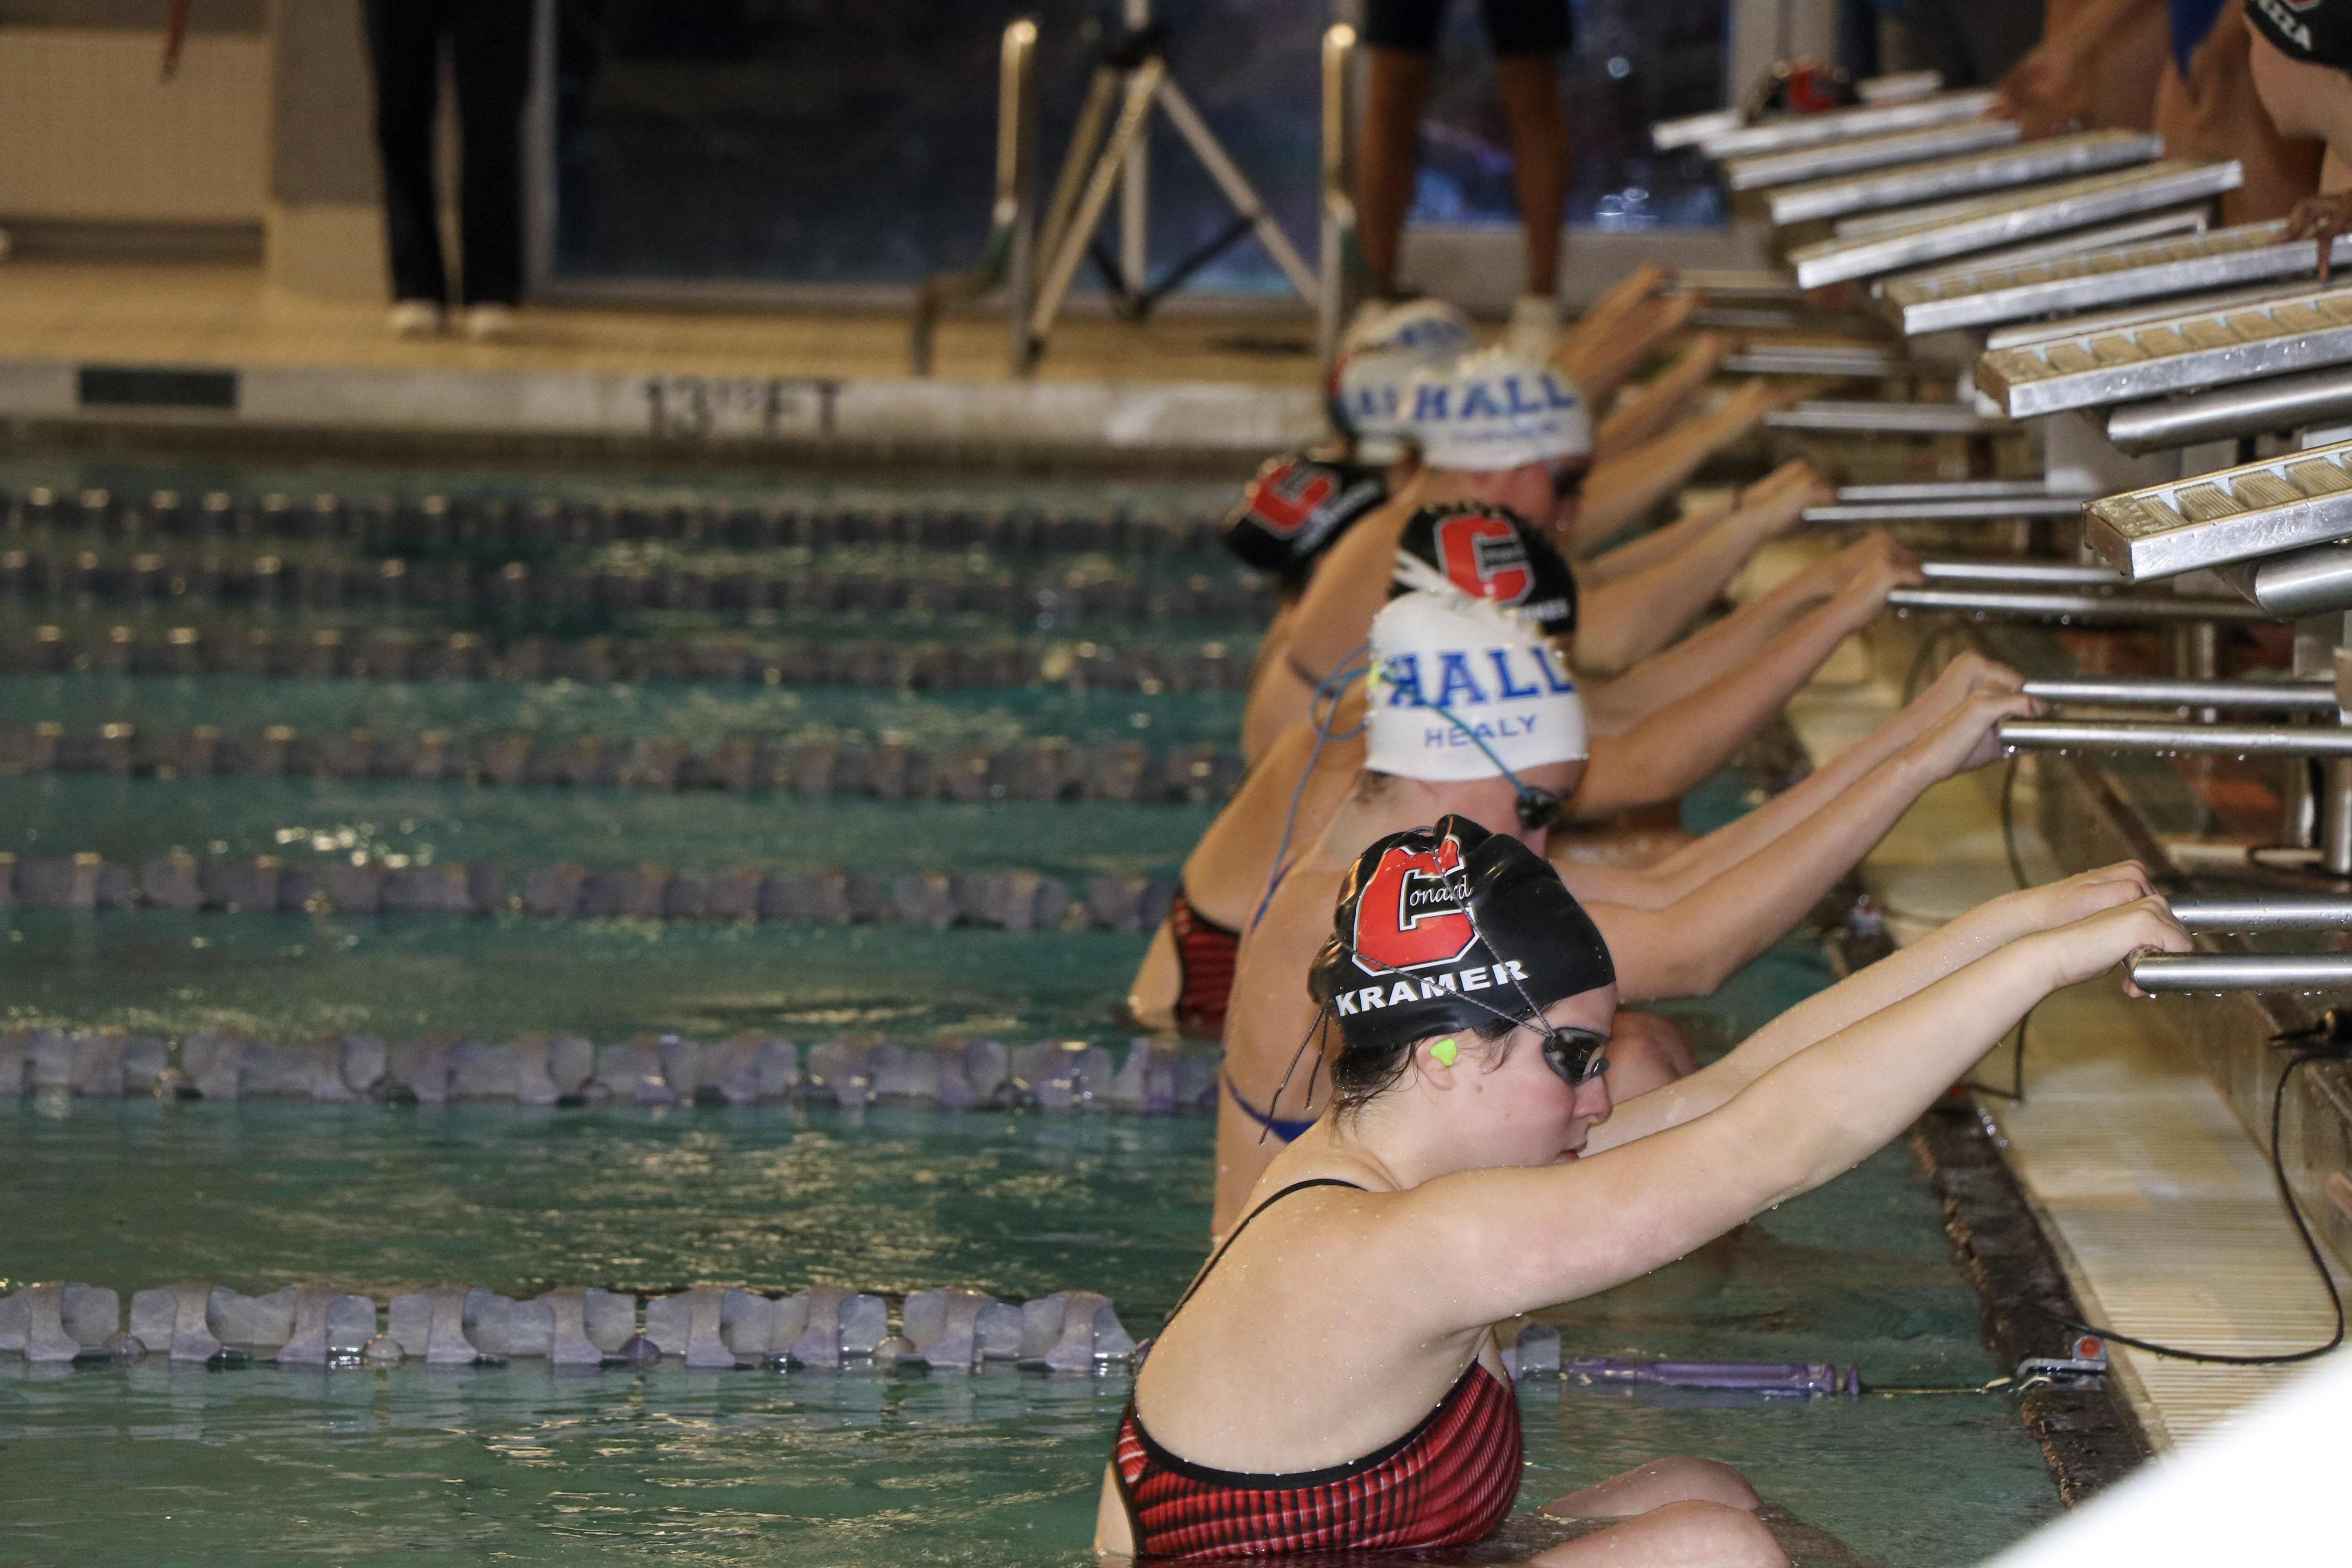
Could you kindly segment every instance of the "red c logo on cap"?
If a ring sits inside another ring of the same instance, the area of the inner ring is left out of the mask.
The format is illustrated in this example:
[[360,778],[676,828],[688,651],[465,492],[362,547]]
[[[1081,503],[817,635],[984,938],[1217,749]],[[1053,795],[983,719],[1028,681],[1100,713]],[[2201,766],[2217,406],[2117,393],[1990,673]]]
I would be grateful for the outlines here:
[[1401,847],[1388,849],[1358,897],[1351,946],[1366,973],[1419,969],[1459,961],[1475,940],[1475,932],[1462,905],[1464,891],[1459,843],[1449,836],[1433,851],[1412,851]]
[[1434,528],[1433,544],[1438,565],[1451,582],[1467,595],[1514,606],[1526,599],[1535,583],[1524,540],[1507,520],[1488,513],[1469,513],[1441,519]]
[[1339,488],[1338,476],[1319,466],[1294,459],[1252,479],[1245,492],[1245,501],[1252,516],[1275,533],[1286,536],[1296,532]]

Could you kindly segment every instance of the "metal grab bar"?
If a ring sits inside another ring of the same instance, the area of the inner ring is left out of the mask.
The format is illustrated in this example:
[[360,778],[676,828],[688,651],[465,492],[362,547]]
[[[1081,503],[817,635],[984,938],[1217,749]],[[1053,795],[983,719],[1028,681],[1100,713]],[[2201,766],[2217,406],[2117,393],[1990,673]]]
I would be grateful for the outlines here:
[[1320,292],[1318,301],[1319,363],[1328,368],[1337,356],[1349,306],[1347,286],[1349,254],[1357,245],[1357,215],[1352,197],[1352,153],[1349,85],[1359,41],[1355,28],[1339,22],[1326,30],[1321,43],[1320,208],[1319,247]]
[[2340,710],[2332,683],[2268,683],[2137,679],[2027,680],[2024,694],[2050,702],[2128,706],[2184,707],[2336,716]]
[[2200,953],[2183,954],[2146,954],[2128,961],[2126,970],[2136,985],[2151,994],[2242,991],[2286,992],[2352,989],[2352,953],[2279,954]]
[[2193,621],[2229,622],[2263,622],[2271,619],[2255,606],[2236,600],[2146,594],[2124,595],[2032,593],[1916,587],[1893,589],[1886,598],[1887,608],[1901,611],[1939,611],[2042,618],[2074,622],[2135,623]]
[[2235,895],[2189,896],[2171,900],[2173,918],[2189,931],[2243,934],[2277,931],[2352,931],[2352,894],[2247,893]]
[[1020,17],[1007,25],[1001,36],[995,191],[989,231],[975,266],[968,272],[935,274],[919,287],[910,326],[909,357],[912,375],[930,374],[937,322],[950,303],[975,300],[1001,285],[1005,289],[1010,333],[1008,367],[1014,375],[1025,374],[1033,364],[1026,332],[1034,241],[1036,107],[1034,75],[1038,28],[1034,18]]
[[1805,523],[1822,526],[1928,521],[2003,521],[2023,519],[2067,518],[2079,516],[2089,495],[2052,495],[2046,492],[2029,496],[1979,497],[1943,500],[1847,501],[1807,507],[1801,516]]
[[2105,566],[2032,561],[1950,559],[1919,561],[1919,569],[1931,583],[1954,582],[2006,583],[2055,586],[2122,587],[2124,580]]
[[1996,733],[2003,744],[2014,748],[2147,752],[2180,752],[2319,758],[2352,758],[2352,728],[2335,726],[2230,726],[2179,722],[2169,723],[2020,719],[2002,721]]

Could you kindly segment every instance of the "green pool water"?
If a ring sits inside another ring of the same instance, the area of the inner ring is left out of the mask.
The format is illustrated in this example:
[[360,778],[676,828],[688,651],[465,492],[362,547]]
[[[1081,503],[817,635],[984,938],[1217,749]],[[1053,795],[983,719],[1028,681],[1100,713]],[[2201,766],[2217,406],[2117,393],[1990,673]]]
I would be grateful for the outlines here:
[[1155,692],[1056,688],[919,693],[844,688],[789,689],[673,682],[625,683],[308,680],[215,675],[197,677],[85,675],[0,675],[0,710],[8,723],[58,722],[80,731],[116,721],[173,731],[205,723],[230,730],[284,724],[308,735],[334,736],[362,727],[389,736],[436,730],[469,739],[522,731],[557,740],[590,733],[618,741],[670,734],[702,751],[739,735],[782,741],[821,739],[868,744],[886,739],[934,749],[971,742],[1001,746],[1040,736],[1062,737],[1080,745],[1134,740],[1155,751],[1203,742],[1231,745],[1241,723],[1242,692]]
[[[252,1290],[328,1279],[383,1294],[417,1283],[463,1279],[512,1292],[576,1279],[655,1291],[696,1283],[839,1284],[892,1292],[969,1283],[1012,1300],[1067,1287],[1105,1289],[1139,1335],[1154,1327],[1204,1253],[1211,1128],[1207,1121],[782,1109],[583,1111],[31,1101],[0,1110],[0,1182],[12,1195],[8,1280],[66,1277],[138,1286],[208,1278]],[[153,1363],[55,1371],[0,1362],[0,1558],[369,1563],[432,1552],[490,1561],[835,1564],[1083,1563],[1097,1483],[1125,1379],[853,1373],[558,1373],[533,1363],[467,1371],[214,1371]],[[1765,1493],[1866,1552],[1922,1568],[1976,1562],[2056,1508],[2037,1449],[1997,1398],[1780,1401],[1743,1397],[1631,1398],[1531,1381],[1520,1392],[1528,1453],[1522,1507],[1665,1452],[1707,1453],[1746,1468]],[[1655,1276],[1552,1315],[1580,1353],[1855,1361],[1880,1384],[1974,1383],[1995,1374],[1976,1338],[1976,1300],[1945,1252],[1934,1196],[1899,1148]]]
[[[781,872],[838,867],[885,879],[912,871],[1034,869],[1063,877],[1080,890],[1094,874],[1172,875],[1217,810],[1213,805],[1003,801],[968,804],[614,788],[519,788],[390,781],[190,779],[161,783],[92,774],[0,776],[0,844],[21,854],[98,853],[129,862],[177,851],[218,856],[278,855],[299,869],[357,855],[438,862],[474,860],[508,872],[568,861],[604,868],[651,862],[700,873],[740,865]],[[168,795],[168,812],[140,809]]]
[[[0,1288],[63,1278],[133,1289],[197,1278],[258,1291],[298,1281],[392,1292],[454,1281],[525,1292],[568,1281],[652,1292],[700,1284],[840,1285],[890,1294],[963,1284],[1013,1300],[1067,1288],[1105,1290],[1139,1336],[1152,1330],[1203,1257],[1213,1130],[1205,1119],[762,1107],[550,1109],[37,1100],[0,1101]],[[553,1371],[541,1365],[324,1373],[142,1364],[36,1369],[0,1356],[0,1563],[466,1561],[808,1565],[1082,1563],[1122,1377]],[[291,1043],[341,1030],[504,1038],[539,1028],[615,1040],[652,1028],[712,1039],[750,1029],[810,1043],[856,1029],[896,1040],[1118,1038],[1109,1016],[1145,939],[1106,932],[436,918],[0,912],[0,1026],[114,1027],[175,1037],[210,1027]],[[514,868],[558,862],[899,870],[1027,867],[1067,877],[1172,870],[1209,817],[1205,806],[925,803],[313,780],[125,780],[64,774],[0,779],[0,847],[22,854],[430,855]],[[1004,746],[1033,739],[1232,744],[1240,694],[1042,690],[921,692],[644,684],[315,681],[0,676],[0,721],[347,731],[679,737],[698,750],[739,735]],[[2057,1507],[2037,1448],[2000,1400],[1977,1397],[1805,1401],[1615,1395],[1540,1381],[1523,1386],[1527,1507],[1664,1452],[1707,1453],[1748,1468],[1768,1497],[1886,1562],[1931,1568],[1979,1561]],[[1977,1338],[1977,1300],[1948,1258],[1936,1198],[1900,1147],[1650,1278],[1556,1312],[1571,1354],[1854,1362],[1876,1383],[1971,1385],[1997,1374]],[[0,488],[539,497],[658,504],[957,505],[1215,512],[1231,486],[1020,485],[238,468],[0,459]],[[1708,1000],[1668,1006],[1707,1050],[1726,1046],[1828,981],[1819,946],[1796,939],[1769,952]],[[1704,831],[1750,805],[1728,773],[1685,802],[1686,824]],[[0,604],[0,630],[54,610]]]

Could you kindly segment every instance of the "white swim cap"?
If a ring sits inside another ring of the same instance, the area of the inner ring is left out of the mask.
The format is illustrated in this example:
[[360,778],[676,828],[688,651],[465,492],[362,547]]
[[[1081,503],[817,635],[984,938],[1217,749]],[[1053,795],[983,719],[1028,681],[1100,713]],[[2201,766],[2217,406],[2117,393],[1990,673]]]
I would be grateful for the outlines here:
[[1373,618],[1370,637],[1372,669],[1367,680],[1365,767],[1397,776],[1431,781],[1467,781],[1518,773],[1548,763],[1584,759],[1588,754],[1585,713],[1570,670],[1537,627],[1511,610],[1453,592],[1414,591],[1393,599]]
[[1429,466],[1456,470],[1498,471],[1533,463],[1589,457],[1591,446],[1591,424],[1581,395],[1563,374],[1497,348],[1465,356],[1446,366],[1425,369],[1414,377],[1407,418]]
[[1359,310],[1343,336],[1339,348],[1342,353],[1385,350],[1400,351],[1433,362],[1451,359],[1475,348],[1475,333],[1467,316],[1456,307],[1441,300],[1423,299],[1399,303],[1367,302]]
[[1385,465],[1399,461],[1413,436],[1407,418],[1414,374],[1430,363],[1420,356],[1395,348],[1364,350],[1342,356],[1334,366],[1331,415],[1338,428],[1353,441],[1353,457],[1362,463]]
[[1458,309],[1442,300],[1423,300],[1399,304],[1368,303],[1360,309],[1343,339],[1328,384],[1330,413],[1335,427],[1354,443],[1354,456],[1360,461],[1383,465],[1399,461],[1414,434],[1406,419],[1413,373],[1423,366],[1448,363],[1475,346],[1470,321]]

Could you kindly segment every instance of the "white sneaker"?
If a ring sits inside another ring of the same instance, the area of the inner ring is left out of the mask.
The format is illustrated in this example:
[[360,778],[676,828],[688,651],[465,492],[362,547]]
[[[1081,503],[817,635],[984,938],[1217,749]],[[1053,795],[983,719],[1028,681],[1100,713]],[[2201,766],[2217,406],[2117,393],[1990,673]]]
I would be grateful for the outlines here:
[[1515,300],[1505,341],[1514,356],[1539,364],[1546,363],[1561,331],[1561,315],[1557,297],[1523,295]]
[[465,313],[464,331],[468,339],[482,342],[507,341],[515,335],[517,323],[516,312],[511,306],[496,303],[485,303],[469,307]]
[[389,329],[394,335],[405,338],[418,338],[435,335],[441,331],[444,322],[443,309],[437,301],[421,299],[397,300],[391,310],[388,321]]

